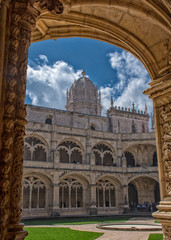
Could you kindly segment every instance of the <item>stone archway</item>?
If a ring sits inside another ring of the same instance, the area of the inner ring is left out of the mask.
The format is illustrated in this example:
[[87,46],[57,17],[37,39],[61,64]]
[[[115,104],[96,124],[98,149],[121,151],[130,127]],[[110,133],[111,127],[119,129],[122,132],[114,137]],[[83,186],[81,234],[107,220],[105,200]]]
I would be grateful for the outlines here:
[[148,0],[135,1],[127,0],[119,1],[93,0],[47,0],[43,1],[37,0],[0,0],[0,40],[1,42],[0,51],[0,120],[1,124],[0,129],[1,138],[0,143],[0,191],[1,195],[0,202],[0,237],[2,240],[7,239],[25,239],[26,233],[23,229],[23,225],[19,224],[21,213],[20,207],[24,141],[25,122],[25,109],[24,102],[26,87],[26,75],[28,48],[31,41],[36,41],[61,37],[70,37],[74,36],[94,38],[114,44],[129,51],[137,57],[144,65],[151,76],[152,80],[149,89],[144,92],[153,99],[155,115],[157,140],[157,152],[158,158],[161,193],[161,201],[158,209],[160,210],[154,215],[161,221],[164,233],[164,239],[171,239],[171,218],[167,213],[171,208],[171,181],[170,177],[171,161],[171,118],[170,114],[171,108],[171,83],[170,60],[171,43],[170,38],[170,12],[171,8],[168,0],[153,0],[149,2]]

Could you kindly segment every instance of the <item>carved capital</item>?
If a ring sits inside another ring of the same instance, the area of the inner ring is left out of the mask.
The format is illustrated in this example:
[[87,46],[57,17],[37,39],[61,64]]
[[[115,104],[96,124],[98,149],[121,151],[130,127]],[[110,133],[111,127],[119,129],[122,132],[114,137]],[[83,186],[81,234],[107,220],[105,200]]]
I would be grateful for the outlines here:
[[11,0],[0,0],[0,7],[1,9],[2,5],[4,5],[8,7],[9,7],[9,2],[10,4]]
[[47,11],[52,13],[53,14],[61,14],[63,11],[63,3],[62,5],[61,1],[57,0],[30,0],[29,2],[30,6],[34,7],[36,9],[40,12],[47,12]]
[[148,97],[152,99],[153,99],[155,103],[156,106],[159,107],[163,105],[171,102],[171,71],[163,76],[153,81],[149,84],[150,86],[150,88],[146,89],[143,93],[150,96]]

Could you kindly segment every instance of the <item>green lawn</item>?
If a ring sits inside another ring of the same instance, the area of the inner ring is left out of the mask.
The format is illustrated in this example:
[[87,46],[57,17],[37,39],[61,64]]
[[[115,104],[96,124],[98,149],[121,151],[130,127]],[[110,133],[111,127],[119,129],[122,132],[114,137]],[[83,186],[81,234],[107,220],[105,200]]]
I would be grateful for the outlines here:
[[163,234],[150,234],[148,240],[163,240]]
[[94,217],[92,218],[68,218],[50,219],[28,220],[22,221],[26,226],[33,225],[74,225],[91,224],[105,223],[116,222],[124,222],[128,220],[130,218],[126,217]]
[[72,230],[68,228],[62,228],[44,227],[31,227],[27,228],[24,228],[28,231],[29,235],[26,238],[26,240],[66,240],[92,240],[96,239],[102,235],[103,235],[103,233],[99,233],[82,231]]

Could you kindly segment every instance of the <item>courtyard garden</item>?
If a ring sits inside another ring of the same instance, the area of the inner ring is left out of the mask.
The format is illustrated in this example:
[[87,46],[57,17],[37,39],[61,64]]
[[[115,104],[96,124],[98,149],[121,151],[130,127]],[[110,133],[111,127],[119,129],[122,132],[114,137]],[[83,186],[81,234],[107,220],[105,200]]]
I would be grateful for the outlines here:
[[46,227],[31,227],[27,228],[24,228],[28,231],[29,235],[26,238],[26,240],[55,240],[59,239],[66,240],[92,240],[96,239],[102,235],[104,234],[102,233],[92,232],[82,231],[72,230],[69,228],[64,228]]
[[163,240],[163,234],[150,234],[148,240]]

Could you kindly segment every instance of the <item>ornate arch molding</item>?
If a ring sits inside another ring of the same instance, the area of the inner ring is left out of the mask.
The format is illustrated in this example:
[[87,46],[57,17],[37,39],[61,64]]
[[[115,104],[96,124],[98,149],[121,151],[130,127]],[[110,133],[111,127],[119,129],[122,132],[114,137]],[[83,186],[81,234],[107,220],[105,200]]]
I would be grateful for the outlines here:
[[59,146],[63,143],[68,142],[72,142],[78,145],[80,148],[83,154],[85,151],[85,150],[83,146],[80,141],[77,140],[72,138],[66,138],[62,140],[58,143],[57,148],[57,150]]
[[[44,27],[49,35],[48,39],[54,38],[58,38],[60,35],[60,28],[64,28],[63,25],[65,26],[66,30],[60,37],[69,37],[73,36],[84,37],[88,37],[84,33],[83,29],[86,29],[88,34],[90,33],[90,38],[96,38],[96,32],[100,33],[98,39],[104,41],[104,35],[108,34],[105,41],[110,43],[112,37],[112,43],[121,47],[127,50],[137,57],[144,65],[147,70],[151,76],[152,79],[156,79],[158,71],[159,71],[157,62],[154,56],[143,42],[130,32],[114,23],[108,21],[99,17],[90,16],[90,15],[71,11],[69,14],[65,14],[61,16],[43,15],[38,18],[38,21],[42,20]],[[53,28],[51,34],[51,28],[48,28],[45,23],[47,19],[57,21],[58,28]],[[45,37],[39,37],[34,39],[34,32],[32,36],[32,41],[38,41],[46,39]],[[60,25],[60,21],[64,21],[64,24]],[[73,27],[73,32],[71,35],[70,30],[71,32]],[[119,41],[122,43],[118,45]],[[80,30],[79,28],[80,25]],[[36,38],[36,33],[35,36]]]
[[114,176],[110,174],[107,174],[96,178],[95,182],[97,183],[100,179],[101,180],[105,179],[112,182],[114,185],[115,186],[119,187],[118,188],[122,186],[122,178],[121,180],[118,176]]
[[43,143],[49,152],[50,147],[49,149],[49,145],[45,139],[41,136],[37,134],[28,134],[23,138],[25,139],[31,137],[32,138],[36,138],[43,142]]
[[159,178],[158,180],[157,176],[152,176],[154,177],[150,176],[150,177],[147,175],[140,174],[142,175],[135,176],[129,179],[128,180],[128,184],[134,181],[139,178],[148,178],[153,180],[157,182],[158,184],[159,182]]
[[156,150],[156,145],[151,143],[147,144],[148,143],[143,144],[145,143],[141,143],[137,144],[132,144],[128,146],[125,146],[122,150],[123,152],[128,151],[132,153],[133,154],[135,154],[135,151],[133,150],[130,149],[138,148],[140,145],[140,147],[145,145],[154,147]]
[[60,182],[61,182],[67,178],[71,178],[78,179],[82,185],[85,190],[89,185],[90,184],[90,180],[89,177],[84,174],[72,173],[69,174],[66,174],[60,177]]
[[[171,7],[169,3],[169,0],[161,0],[161,2],[157,1],[153,1],[143,0],[144,6],[137,1],[134,1],[134,4],[130,4],[130,0],[120,1],[108,1],[104,0],[98,1],[100,0],[94,0],[93,3],[89,0],[82,0],[81,2],[77,0],[72,0],[72,8],[77,7],[90,6],[91,3],[94,6],[113,7],[120,9],[126,10],[129,9],[129,10],[132,14],[140,16],[146,18],[149,13],[149,8],[153,10],[153,15],[152,13],[149,17],[151,21],[156,22],[161,25],[165,30],[166,28],[165,24],[170,25],[170,21],[169,14]],[[168,27],[167,30],[169,30]]]
[[95,143],[93,147],[92,148],[93,151],[93,148],[97,146],[98,145],[102,145],[106,146],[110,149],[113,154],[113,156],[117,157],[116,156],[116,152],[115,149],[112,145],[107,142],[102,141],[98,141],[100,142]]
[[46,187],[47,187],[49,188],[53,181],[53,179],[49,176],[46,174],[39,172],[27,171],[29,172],[24,173],[23,176],[23,181],[25,177],[26,178],[27,178],[31,176],[32,177],[36,177],[38,178],[45,183]]

